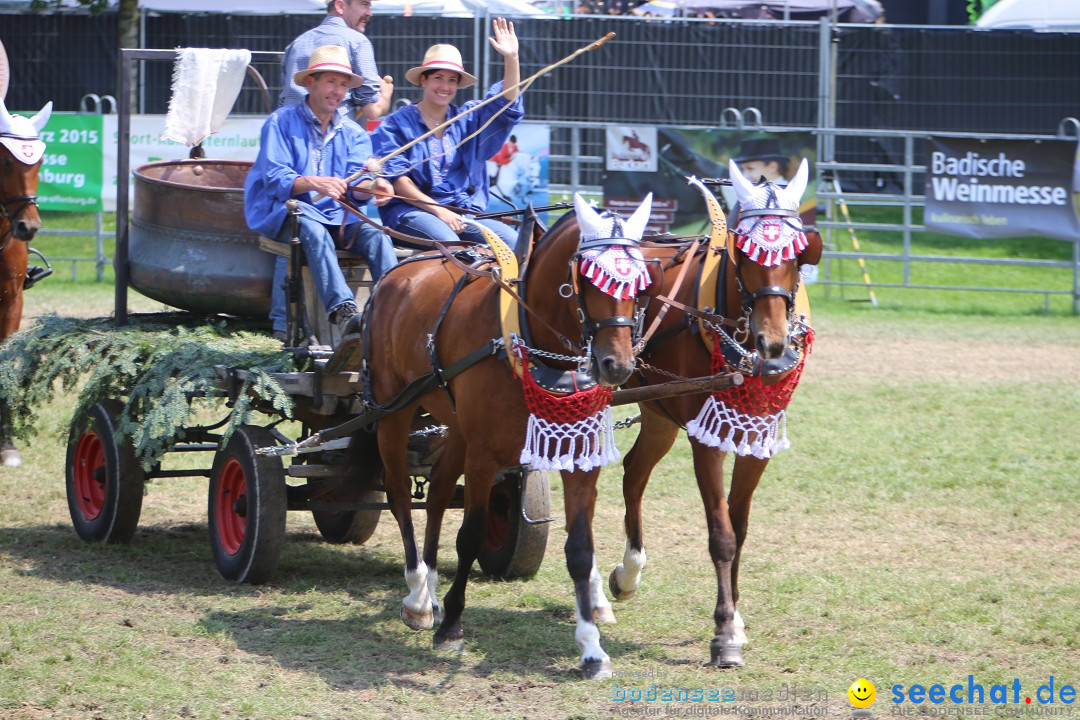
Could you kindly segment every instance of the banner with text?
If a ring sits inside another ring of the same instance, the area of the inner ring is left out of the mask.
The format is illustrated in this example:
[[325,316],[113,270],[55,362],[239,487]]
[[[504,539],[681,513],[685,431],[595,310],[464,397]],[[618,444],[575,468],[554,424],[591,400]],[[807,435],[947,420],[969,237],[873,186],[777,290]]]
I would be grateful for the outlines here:
[[929,137],[924,225],[929,230],[971,238],[1039,236],[1074,241],[1080,238],[1080,224],[1074,204],[1074,166],[1077,155],[1077,142],[1073,140],[981,140],[974,138],[941,138]]
[[[132,172],[141,165],[161,160],[180,160],[188,157],[189,149],[186,145],[174,141],[161,139],[165,119],[165,115],[136,115],[131,117],[129,163]],[[206,139],[203,144],[207,158],[254,162],[258,154],[261,128],[266,119],[261,116],[240,117],[229,117],[221,130]],[[102,189],[102,199],[105,211],[114,211],[116,207],[116,185],[118,136],[117,119],[116,115],[109,115],[105,117],[104,129],[106,141],[104,148],[104,185]],[[133,192],[133,175],[129,175],[129,197]]]
[[38,204],[43,210],[96,212],[102,210],[102,166],[103,124],[102,116],[95,114],[53,113],[38,136],[47,144],[38,175]]

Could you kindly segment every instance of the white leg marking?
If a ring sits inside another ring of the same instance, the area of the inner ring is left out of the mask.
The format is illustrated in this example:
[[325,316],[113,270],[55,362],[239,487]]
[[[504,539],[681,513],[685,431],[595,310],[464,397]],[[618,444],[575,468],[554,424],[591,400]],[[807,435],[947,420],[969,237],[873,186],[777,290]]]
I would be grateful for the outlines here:
[[577,620],[575,635],[575,639],[583,655],[578,666],[582,666],[588,661],[601,661],[610,660],[609,656],[605,653],[600,644],[600,633],[595,623],[582,617],[579,609],[576,614]]
[[744,645],[748,643],[748,638],[745,629],[745,624],[738,610],[736,610],[733,622],[735,630],[733,642]]
[[441,620],[441,608],[438,597],[438,591],[439,579],[436,567],[428,567],[426,581],[428,597],[429,601],[437,620]]
[[421,559],[415,571],[405,570],[405,576],[410,592],[403,600],[403,606],[412,613],[426,615],[431,613],[431,601],[428,595],[429,573],[426,565]]
[[589,579],[589,586],[590,598],[594,621],[599,624],[615,624],[616,620],[611,605],[604,592],[602,579],[598,571],[595,554]]
[[623,562],[616,566],[614,573],[616,582],[620,590],[619,599],[625,599],[634,594],[640,585],[642,571],[646,564],[647,558],[644,548],[635,551],[627,540],[624,555]]

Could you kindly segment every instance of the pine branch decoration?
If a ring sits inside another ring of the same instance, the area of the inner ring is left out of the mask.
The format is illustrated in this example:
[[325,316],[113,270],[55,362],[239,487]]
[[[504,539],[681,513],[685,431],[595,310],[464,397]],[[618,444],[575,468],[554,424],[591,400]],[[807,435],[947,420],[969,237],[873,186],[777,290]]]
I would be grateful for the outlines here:
[[6,406],[7,434],[28,442],[36,433],[37,409],[54,400],[57,389],[68,395],[82,387],[74,414],[77,419],[85,417],[93,404],[109,398],[127,398],[117,429],[121,439],[130,439],[144,468],[150,469],[180,440],[198,406],[222,405],[225,398],[214,365],[247,369],[250,374],[241,387],[224,432],[226,440],[237,426],[252,419],[252,397],[286,417],[292,417],[293,400],[269,374],[295,371],[292,355],[281,352],[278,342],[260,333],[245,321],[229,318],[203,318],[185,313],[147,315],[131,315],[129,325],[117,329],[110,318],[79,319],[48,315],[26,330],[10,337],[0,348],[0,405]]

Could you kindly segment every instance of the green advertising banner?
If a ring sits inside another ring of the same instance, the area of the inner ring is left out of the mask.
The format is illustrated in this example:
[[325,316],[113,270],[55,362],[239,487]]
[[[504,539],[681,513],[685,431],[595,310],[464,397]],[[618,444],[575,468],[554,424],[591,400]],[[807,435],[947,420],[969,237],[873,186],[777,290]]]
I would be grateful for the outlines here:
[[102,207],[102,178],[103,122],[100,114],[53,113],[39,136],[47,145],[39,173],[38,202],[40,207],[46,210],[65,211],[100,211]]

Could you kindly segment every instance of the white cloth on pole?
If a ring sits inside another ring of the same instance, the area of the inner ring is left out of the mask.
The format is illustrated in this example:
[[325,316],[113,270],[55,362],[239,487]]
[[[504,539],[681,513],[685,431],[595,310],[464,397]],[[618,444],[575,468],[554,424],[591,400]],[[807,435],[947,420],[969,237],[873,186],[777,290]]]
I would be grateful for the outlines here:
[[250,50],[240,49],[177,48],[178,55],[174,68],[171,97],[162,139],[173,140],[191,146],[197,145],[210,135],[220,130],[229,114],[242,86],[251,55]]

